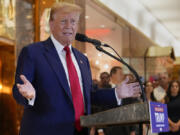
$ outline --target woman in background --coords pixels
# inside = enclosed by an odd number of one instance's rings
[[[153,92],[154,88],[153,87],[153,83],[151,81],[147,81],[145,84],[145,89],[146,97],[148,101],[154,101]],[[143,135],[159,135],[156,133],[151,133],[150,125],[148,124],[143,124]]]
[[[167,93],[166,101],[168,109],[168,119],[169,123],[170,131],[165,133],[161,133],[158,135],[180,135],[180,83],[177,81],[172,81],[169,85],[169,87]]]

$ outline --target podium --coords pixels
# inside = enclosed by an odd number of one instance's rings
[[[137,103],[125,105],[116,108],[101,112],[85,116],[81,116],[80,121],[82,127],[93,127],[91,126],[98,127],[103,127],[116,125],[120,125],[137,124],[150,123],[149,108],[148,102],[143,102],[141,103]]]

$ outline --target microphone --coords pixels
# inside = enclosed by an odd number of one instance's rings
[[[143,101],[147,101],[146,97],[142,83],[142,80],[140,80],[138,73],[129,65],[122,59],[119,55],[110,45],[103,43],[102,43],[98,40],[89,38],[85,35],[84,34],[76,33],[75,39],[78,41],[84,42],[88,42],[93,44],[94,46],[95,44],[96,49],[102,52],[103,52],[109,56],[115,59],[123,64],[127,67],[128,67],[129,70],[133,73],[140,84],[142,91],[142,93]],[[108,47],[112,49],[119,57],[117,57],[108,52],[100,46]]]
[[[102,43],[101,42],[101,41],[94,39],[89,38],[85,35],[84,34],[76,33],[75,39],[78,41],[84,42],[88,42],[94,44],[96,46],[106,46],[106,47],[109,45]]]

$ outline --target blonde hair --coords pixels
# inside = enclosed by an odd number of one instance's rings
[[[51,8],[50,15],[50,19],[48,20],[52,21],[54,18],[55,13],[58,11],[62,11],[64,13],[79,12],[80,15],[82,11],[82,8],[79,6],[78,5],[65,2],[56,2]]]

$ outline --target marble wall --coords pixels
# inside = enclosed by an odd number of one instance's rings
[[[16,0],[16,50],[15,48],[16,55],[16,59],[17,59],[22,48],[27,45],[33,42],[35,38],[34,20],[34,6],[33,1],[20,0]]]

